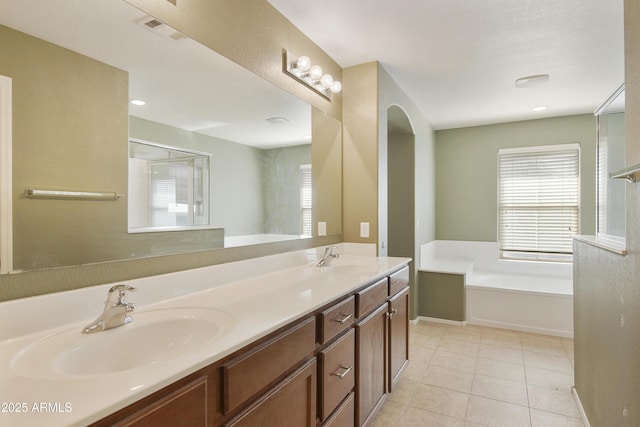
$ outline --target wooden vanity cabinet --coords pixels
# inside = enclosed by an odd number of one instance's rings
[[[408,324],[409,314],[408,267],[331,302],[313,314],[292,323],[221,360],[182,379],[91,425],[93,427],[116,426],[149,427],[247,427],[252,426],[269,427],[296,426],[350,427],[366,425],[377,411],[408,362]]]
[[[359,315],[356,327],[356,403],[355,408],[356,426],[364,426],[372,419],[408,362],[409,268],[405,267],[383,280],[375,283],[361,291],[365,296],[359,298],[360,293],[356,293],[356,303],[363,302],[363,307],[356,305],[356,311]],[[378,307],[370,314],[365,314],[372,308]]]

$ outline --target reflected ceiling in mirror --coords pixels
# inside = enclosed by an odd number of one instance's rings
[[[53,2],[43,2],[39,0],[1,0],[3,12],[0,23],[10,27],[127,71],[129,75],[129,95],[131,100],[143,100],[145,105],[130,105],[130,115],[148,120],[260,148],[270,148],[310,143],[311,127],[310,106],[199,43],[179,33],[121,0],[60,0]]]

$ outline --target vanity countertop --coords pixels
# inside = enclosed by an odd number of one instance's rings
[[[404,258],[351,255],[344,245],[338,245],[341,256],[328,267],[315,267],[322,248],[243,261],[147,278],[127,281],[138,290],[127,298],[139,306],[132,316],[142,316],[149,311],[178,308],[194,309],[203,308],[221,314],[229,326],[220,336],[186,355],[170,361],[149,365],[139,368],[94,375],[53,374],[37,365],[48,365],[52,355],[42,354],[36,357],[33,369],[18,367],[23,350],[61,332],[80,330],[100,314],[107,290],[112,284],[0,303],[0,413],[0,424],[14,427],[39,425],[54,426],[83,426],[100,419],[162,388],[187,375],[213,363],[287,324],[315,311],[330,302],[372,281],[385,276],[407,264],[411,259]],[[96,339],[102,334],[115,334],[126,326],[93,334],[90,339]]]

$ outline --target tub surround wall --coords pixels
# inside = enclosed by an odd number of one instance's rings
[[[595,157],[596,151],[595,118],[590,114],[580,115],[437,131],[436,162],[436,239],[443,240],[497,241],[497,153],[499,148],[507,148],[579,142],[581,147],[581,211],[580,220],[581,234],[595,234]]]
[[[574,241],[575,313],[575,389],[592,427],[620,426],[627,427],[640,425],[640,330],[640,184],[626,184],[626,234],[627,256],[622,256],[581,241]],[[640,3],[634,0],[625,0],[625,63],[626,97],[626,165],[640,164]]]

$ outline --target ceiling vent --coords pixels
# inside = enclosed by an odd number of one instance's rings
[[[171,27],[156,19],[149,16],[143,18],[136,21],[136,23],[164,38],[169,40],[175,41],[182,40],[188,37],[181,33]]]

